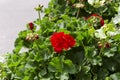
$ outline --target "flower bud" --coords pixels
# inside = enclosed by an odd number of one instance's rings
[[[39,35],[37,33],[35,36],[35,39],[39,39]]]
[[[110,48],[110,43],[106,42],[108,43],[105,43],[105,48]]]
[[[39,35],[36,33],[34,33],[32,39],[33,41],[39,39]]]
[[[30,34],[27,34],[26,39],[28,41],[32,40],[32,39],[34,35],[32,33],[28,33]]]
[[[84,6],[84,4],[76,3],[72,5],[74,6],[72,7],[79,8],[83,8]]]
[[[37,5],[39,6],[34,9],[37,11],[41,11],[43,7],[43,5]]]
[[[102,48],[103,44],[100,42],[98,42],[98,48]]]
[[[29,25],[29,29],[32,30],[33,30],[34,26],[35,25],[31,22],[27,25]]]

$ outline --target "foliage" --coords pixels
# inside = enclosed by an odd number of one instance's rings
[[[45,16],[41,19],[40,14],[41,11],[43,6],[39,6],[35,8],[38,12],[40,17],[36,20],[27,24],[27,29],[23,31],[21,31],[18,35],[18,37],[15,42],[15,49],[14,49],[12,54],[7,54],[6,59],[6,61],[2,67],[0,76],[2,80],[119,80],[120,78],[120,34],[119,23],[114,23],[113,18],[118,14],[119,0],[90,0],[77,0],[51,0],[48,6],[48,8],[44,9]],[[51,37],[55,35],[57,35],[53,38]],[[56,51],[60,48],[60,51]],[[57,47],[57,50],[54,49]],[[102,23],[101,25],[101,21],[102,19]],[[74,42],[74,44],[71,43]],[[72,46],[69,45],[72,44]]]

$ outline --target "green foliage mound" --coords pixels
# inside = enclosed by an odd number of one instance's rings
[[[6,58],[6,62],[4,62],[0,68],[0,79],[3,80],[120,80],[120,38],[119,19],[115,17],[120,15],[118,14],[119,10],[119,0],[51,0],[47,8],[43,10],[43,6],[39,5],[35,10],[39,13],[39,18],[34,21],[27,24],[27,29],[23,31],[19,32],[18,37],[15,42],[15,48],[12,53],[7,54]],[[41,20],[40,13],[44,11],[44,16]]]

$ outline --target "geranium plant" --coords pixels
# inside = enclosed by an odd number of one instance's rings
[[[43,6],[39,5],[35,10],[38,11],[39,17],[35,21],[27,23],[27,29],[23,31],[21,31],[18,35],[18,37],[15,42],[15,48],[12,53],[8,53],[6,57],[6,61],[2,67],[0,71],[0,78],[3,80],[120,80],[120,35],[119,22],[115,23],[113,22],[115,22],[113,18],[118,14],[119,8],[119,0],[64,0],[51,0],[47,8],[43,10],[43,7]],[[44,11],[45,16],[41,19],[40,14],[43,11]]]

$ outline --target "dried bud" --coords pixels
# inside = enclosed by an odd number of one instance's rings
[[[30,34],[27,34],[26,39],[28,41],[32,40],[32,39],[34,35],[32,33],[28,33]]]
[[[98,48],[102,48],[103,46],[104,45],[100,42],[98,42]]]
[[[25,40],[28,41],[31,39],[27,36]]]
[[[32,39],[33,41],[39,39],[39,35],[35,33],[34,32]]]
[[[110,48],[110,43],[106,42],[108,43],[105,43],[105,48]]]
[[[37,35],[36,33],[35,38],[38,39],[39,37],[38,33]]]
[[[73,7],[78,8],[83,8],[85,6],[83,4],[79,3],[75,3],[74,5],[73,3]]]

